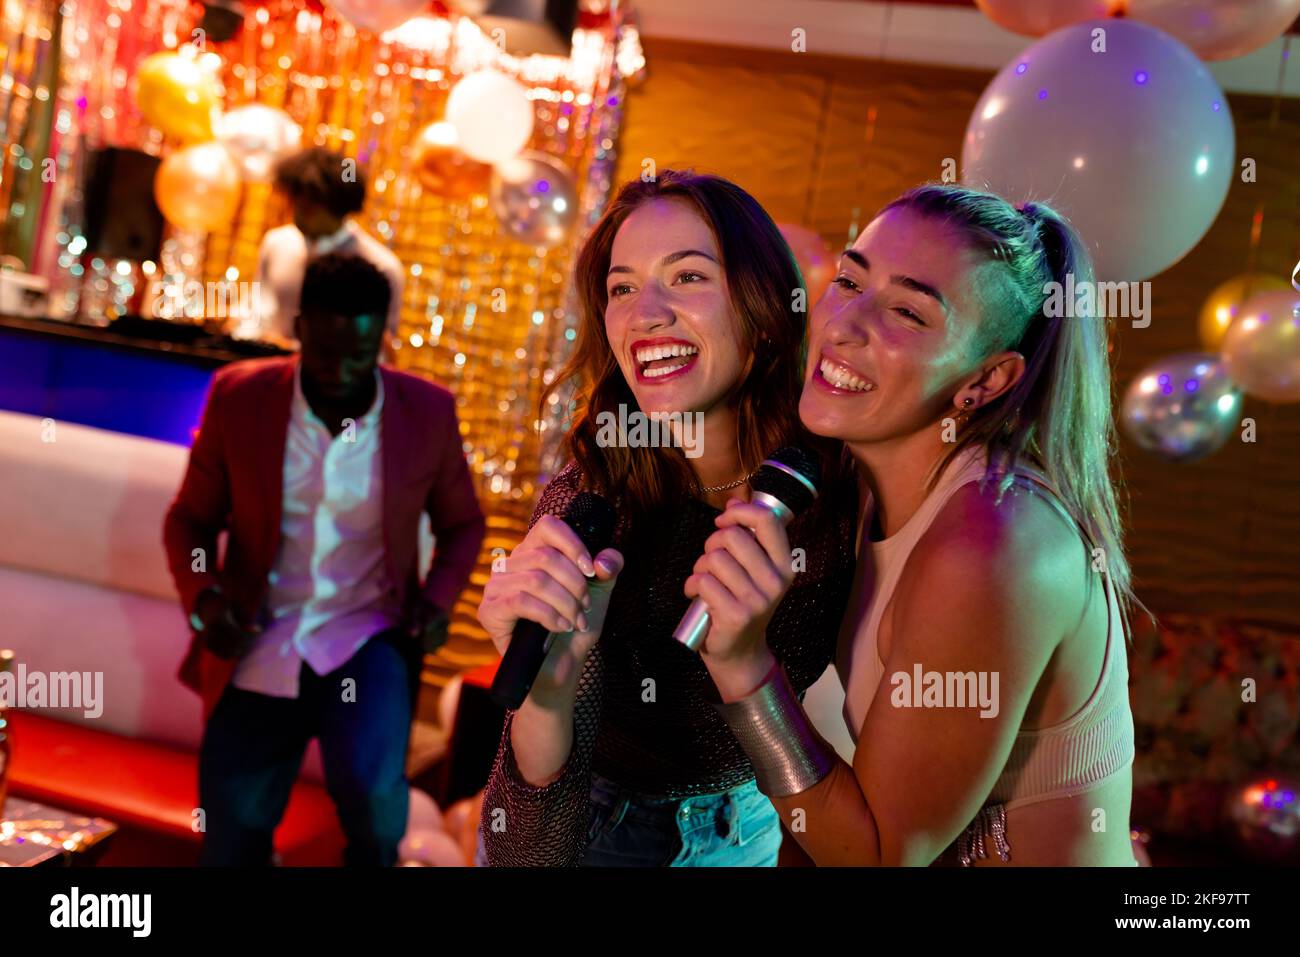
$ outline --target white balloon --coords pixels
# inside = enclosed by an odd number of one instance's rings
[[[1203,237],[1223,205],[1235,166],[1235,136],[1227,98],[1204,64],[1186,47],[1152,27],[1127,20],[1101,20],[1068,26],[1031,45],[1002,69],[984,91],[967,126],[962,156],[962,180],[969,186],[990,190],[1017,202],[1033,199],[1048,203],[1067,216],[1091,248],[1099,281],[1128,281],[1148,278],[1180,260]],[[1094,29],[1105,43],[1105,52],[1094,52]]]
[[[534,123],[534,109],[525,88],[514,79],[494,70],[482,70],[462,78],[452,90],[447,100],[446,119],[456,127],[461,150],[470,157],[481,162],[495,164],[516,156],[530,140]]]
[[[271,180],[275,164],[281,159],[297,151],[301,144],[301,128],[282,110],[259,104],[249,104],[226,112],[217,123],[217,136],[239,166],[244,179],[263,182]]]

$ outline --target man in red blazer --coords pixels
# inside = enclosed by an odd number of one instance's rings
[[[453,396],[430,382],[378,365],[391,286],[380,272],[360,257],[329,255],[313,261],[306,271],[295,332],[302,345],[299,356],[235,362],[216,373],[182,486],[165,519],[164,536],[170,567],[194,634],[179,676],[203,698],[205,727],[200,757],[200,802],[207,816],[202,858],[204,864],[265,864],[271,860],[273,839],[310,738],[320,738],[326,781],[347,838],[347,863],[393,865],[407,819],[406,751],[421,656],[445,639],[447,618],[476,561],[486,527],[466,465]],[[420,513],[428,514],[436,541],[432,565],[422,582],[417,560]],[[228,533],[222,561],[217,561],[218,535]]]

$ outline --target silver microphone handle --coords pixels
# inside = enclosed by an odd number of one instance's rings
[[[707,604],[697,596],[673,633],[673,638],[691,651],[699,652],[707,636],[711,620]],[[780,499],[763,492],[755,492],[750,502],[763,505],[773,512],[782,525],[788,525],[794,514]]]
[[[697,597],[673,633],[673,637],[691,651],[699,652],[707,635],[710,625],[710,614],[706,603]]]

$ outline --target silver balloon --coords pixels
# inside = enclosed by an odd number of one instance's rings
[[[271,179],[275,165],[281,159],[297,151],[301,143],[301,129],[287,114],[278,109],[259,104],[250,104],[228,111],[219,121],[217,137],[238,165],[244,178],[250,181],[266,182]]]
[[[567,236],[577,216],[578,210],[577,190],[572,174],[562,163],[550,155],[535,151],[527,151],[495,166],[490,187],[490,196],[493,209],[501,223],[512,236],[525,243],[543,246],[554,246]]]
[[[1128,387],[1122,405],[1121,417],[1126,433],[1144,450],[1174,462],[1190,462],[1207,456],[1222,446],[1241,422],[1242,396],[1237,385],[1229,379],[1223,362],[1211,353],[1185,353],[1164,358],[1144,369]]]
[[[1249,781],[1229,794],[1224,810],[1228,825],[1240,847],[1252,857],[1271,863],[1300,863],[1300,779],[1294,775],[1272,774]]]

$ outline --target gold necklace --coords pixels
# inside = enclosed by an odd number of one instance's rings
[[[753,472],[730,483],[716,486],[698,487],[698,491],[704,493],[719,492],[729,490],[737,487],[749,481],[757,473]]]

